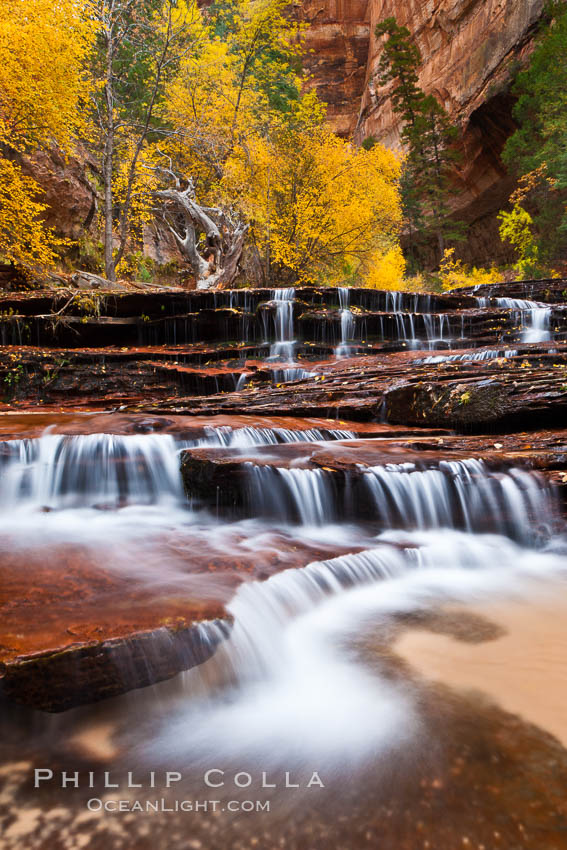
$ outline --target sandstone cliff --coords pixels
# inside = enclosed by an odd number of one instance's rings
[[[381,44],[374,35],[375,24],[392,15],[414,34],[424,59],[420,77],[423,88],[437,97],[463,131],[462,162],[454,177],[459,190],[455,207],[456,216],[467,223],[468,244],[463,253],[466,259],[485,262],[507,260],[506,252],[498,237],[494,214],[506,201],[513,186],[499,158],[504,144],[514,128],[512,115],[513,99],[508,91],[513,73],[529,54],[536,26],[544,8],[544,0],[362,0],[351,3],[337,0],[303,0],[303,14],[310,23],[307,42],[315,51],[308,60],[314,83],[322,97],[331,104],[329,114],[332,125],[344,135],[353,129],[357,143],[371,135],[393,148],[399,147],[400,124],[392,110],[387,90],[378,90],[373,77],[381,56]],[[368,42],[367,59],[362,60],[365,38]],[[356,66],[357,58],[364,63],[364,81],[361,68]]]
[[[359,107],[367,85],[368,58],[370,43],[370,10],[371,0],[303,0],[298,12],[300,19],[309,25],[305,35],[306,49],[305,66],[320,97],[328,106],[328,117],[333,129],[342,135],[349,136],[354,133],[358,117]]]

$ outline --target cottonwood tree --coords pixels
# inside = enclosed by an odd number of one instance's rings
[[[227,174],[232,173],[234,160],[242,156],[249,159],[256,140],[269,134],[274,121],[284,121],[292,105],[300,96],[301,85],[299,59],[301,49],[297,25],[286,16],[287,0],[227,0],[211,5],[203,15],[201,25],[206,37],[200,39],[197,48],[188,52],[179,66],[179,73],[169,86],[165,112],[174,131],[165,146],[160,146],[161,166],[153,169],[163,184],[155,189],[154,197],[162,203],[161,212],[181,250],[192,266],[198,286],[228,286],[235,277],[248,228],[239,205],[240,188],[227,181]]]
[[[369,280],[375,267],[397,246],[401,221],[400,201],[398,188],[399,162],[396,156],[377,143],[370,150],[359,149],[332,133],[325,124],[321,110],[313,95],[306,95],[296,106],[293,119],[274,128],[270,137],[251,139],[247,150],[232,160],[226,182],[252,224],[252,235],[264,254],[270,256],[273,271],[278,280],[290,283],[339,283]]]
[[[88,92],[88,81],[84,72],[85,63],[92,41],[92,27],[74,0],[3,0],[0,18],[0,187],[0,257],[21,267],[33,269],[52,265],[56,260],[55,250],[61,244],[43,222],[45,207],[41,202],[41,190],[34,180],[23,175],[20,157],[57,146],[65,154],[70,153],[76,136],[86,132],[81,98]]]
[[[94,126],[93,153],[99,156],[103,187],[104,254],[105,274],[109,280],[115,280],[117,270],[127,251],[134,230],[147,209],[145,185],[147,181],[144,160],[148,149],[155,141],[171,133],[173,128],[164,115],[163,106],[168,84],[178,72],[180,63],[199,36],[200,12],[195,0],[91,0],[87,5],[88,11],[97,28],[97,41],[92,63],[92,71],[95,85],[92,100],[92,113]]]

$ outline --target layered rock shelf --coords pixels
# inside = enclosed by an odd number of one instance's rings
[[[93,561],[88,546],[63,546],[57,568],[47,567],[36,544],[27,551],[0,554],[3,594],[0,600],[0,664],[2,688],[8,697],[45,710],[60,710],[166,679],[211,657],[231,628],[225,604],[243,580],[268,578],[276,572],[353,551],[353,544],[296,539],[292,533],[275,527],[252,548],[239,521],[284,519],[292,526],[303,521],[302,492],[318,487],[322,505],[308,514],[315,524],[328,515],[361,524],[374,536],[393,517],[410,527],[419,517],[410,498],[407,517],[380,489],[389,475],[427,474],[450,493],[456,479],[479,489],[481,502],[493,492],[504,529],[511,506],[507,491],[564,493],[567,475],[567,280],[510,283],[437,295],[328,288],[210,292],[94,293],[87,298],[52,292],[0,296],[0,383],[3,393],[0,421],[0,497],[30,506],[37,518],[83,505],[102,518],[131,504],[133,493],[145,493],[150,507],[165,494],[174,506],[176,529],[160,526],[154,535],[168,546],[168,577],[157,585],[137,575],[134,583]],[[215,542],[207,524],[222,516],[235,523],[227,541]],[[436,515],[435,521],[466,528],[468,514]],[[205,594],[199,577],[214,575],[217,584]],[[102,460],[111,488],[99,479]],[[480,530],[485,520],[479,514],[473,519]]]

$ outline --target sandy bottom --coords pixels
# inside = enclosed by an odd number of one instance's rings
[[[434,629],[427,624],[406,630],[398,637],[393,648],[397,655],[424,677],[462,691],[478,691],[501,708],[550,733],[567,747],[567,587],[563,583],[544,595],[539,593],[532,599],[492,603],[464,609],[449,607],[444,610],[445,628],[439,626],[444,620],[437,617]],[[479,634],[475,628],[467,631],[466,624],[472,615],[496,627]]]

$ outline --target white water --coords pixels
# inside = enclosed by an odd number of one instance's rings
[[[332,429],[326,430],[316,429],[296,430],[280,428],[255,428],[250,426],[234,429],[229,426],[219,427],[207,427],[205,429],[206,436],[193,444],[197,446],[221,446],[235,448],[247,448],[262,445],[275,445],[284,443],[315,442],[330,440],[338,440],[353,439],[356,435],[350,431],[342,429]]]
[[[184,496],[180,473],[180,451],[185,448],[219,446],[241,449],[285,443],[351,439],[355,436],[352,432],[339,429],[321,430],[317,429],[299,430],[245,427],[237,429],[226,427],[205,427],[205,436],[194,440],[176,440],[172,435],[154,434],[120,436],[105,434],[70,436],[48,434],[38,439],[15,440],[0,443],[0,506],[4,511],[19,510],[97,508],[115,508],[130,505],[182,505]]]
[[[520,547],[504,536],[482,536],[475,532],[491,530],[531,544],[554,513],[553,495],[537,476],[517,470],[495,473],[479,461],[462,461],[424,470],[407,465],[372,468],[363,475],[364,500],[389,530],[378,537],[345,522],[354,497],[347,489],[340,496],[325,470],[261,470],[259,475],[263,499],[281,499],[277,522],[285,527],[291,505],[305,524],[293,530],[294,542],[334,545],[360,551],[241,585],[226,607],[235,624],[212,660],[182,676],[180,698],[165,700],[163,724],[159,724],[159,702],[132,694],[132,704],[141,706],[150,728],[143,748],[155,749],[155,761],[179,757],[211,767],[225,766],[227,761],[255,761],[261,771],[275,765],[308,770],[341,769],[402,748],[421,731],[418,703],[410,686],[383,675],[374,658],[372,667],[358,644],[384,641],[394,615],[457,601],[469,602],[504,594],[529,592],[529,583],[562,574],[566,559]],[[51,539],[90,543],[105,569],[122,565],[133,581],[170,579],[181,550],[185,557],[176,578],[183,593],[194,587],[206,594],[208,576],[200,579],[183,572],[203,542],[228,556],[265,552],[268,543],[278,558],[282,553],[271,527],[257,519],[232,524],[209,520],[203,525],[190,511],[181,512],[173,502],[181,504],[178,453],[182,444],[167,435],[66,437],[48,435],[39,440],[2,443],[4,461],[0,481],[2,542],[13,552],[15,537],[23,549],[35,545],[44,558]],[[215,428],[194,444],[243,446],[322,439],[326,432]],[[89,506],[112,501],[131,504],[122,511],[92,511]],[[204,638],[218,638],[217,625],[200,626]],[[60,509],[48,514],[37,510],[48,503]],[[350,432],[333,431],[334,438],[349,438]],[[16,516],[17,506],[26,510],[23,523]],[[395,531],[401,526],[433,530]],[[141,720],[129,724],[139,734]]]
[[[338,287],[339,296],[341,327],[341,340],[339,345],[335,350],[335,355],[337,359],[348,357],[352,354],[353,349],[349,342],[353,340],[355,335],[355,321],[354,316],[350,308],[350,292],[348,287]]]
[[[469,532],[490,531],[506,535],[528,544],[533,540],[535,527],[538,522],[551,522],[555,513],[552,491],[541,479],[531,473],[517,469],[496,472],[489,469],[482,461],[469,459],[462,461],[440,461],[438,468],[418,469],[414,464],[390,465],[370,469],[364,476],[378,517],[385,528],[463,528]]]
[[[435,469],[420,469],[411,463],[370,468],[362,476],[368,494],[360,505],[356,501],[348,474],[344,483],[335,475],[324,470],[249,465],[251,502],[253,510],[260,515],[278,517],[305,525],[320,525],[357,515],[357,509],[364,508],[364,515],[380,523],[381,528],[461,528],[471,531],[491,531],[508,535],[515,539],[530,542],[535,522],[551,522],[555,512],[552,490],[538,476],[521,470],[493,471],[480,460],[441,461]]]
[[[265,582],[242,585],[227,608],[235,620],[231,635],[206,666],[184,675],[184,690],[175,714],[170,713],[154,744],[156,754],[186,757],[209,764],[216,759],[222,765],[256,762],[261,769],[279,766],[313,770],[347,769],[350,764],[370,761],[406,745],[421,731],[418,706],[411,686],[382,675],[379,668],[368,666],[356,644],[361,635],[385,641],[393,615],[436,607],[446,601],[468,603],[501,596],[527,596],[534,591],[531,583],[566,575],[565,558],[527,551],[500,537],[470,535],[453,531],[412,533],[389,532],[376,540],[375,548],[279,574]],[[216,682],[212,692],[206,692],[209,682]]]
[[[450,343],[450,335],[449,318],[447,314],[439,313],[423,314],[423,320],[425,325],[427,342],[429,348],[435,348],[438,343]]]
[[[449,318],[448,314],[438,313],[407,313],[395,311],[394,315],[395,323],[395,339],[406,343],[409,348],[416,350],[424,348],[433,349],[440,345],[449,345],[451,341]],[[420,324],[424,325],[420,331]]]
[[[145,435],[119,436],[94,434],[74,437],[48,435],[36,440],[22,440],[2,443],[2,472],[0,483],[0,503],[5,511],[15,507],[44,508],[113,507],[129,504],[149,504],[180,501],[183,494],[179,470],[178,446],[171,435]]]
[[[272,300],[275,301],[275,319],[276,341],[270,348],[270,357],[275,358],[281,358],[287,360],[293,360],[295,349],[293,316],[295,293],[295,288],[284,288],[282,289],[275,289],[272,294]]]
[[[413,361],[416,365],[435,364],[447,362],[465,362],[470,361],[472,362],[503,358],[512,358],[518,355],[519,351],[512,349],[505,349],[497,350],[481,349],[471,353],[444,355],[434,355]]]
[[[534,343],[547,341],[551,339],[550,323],[551,319],[551,308],[542,304],[524,299],[504,298],[493,299],[498,306],[515,312],[515,321],[523,327],[521,341],[527,343]]]
[[[288,368],[290,369],[273,370],[273,383],[284,383],[302,380],[314,376],[314,373],[301,368]]]

